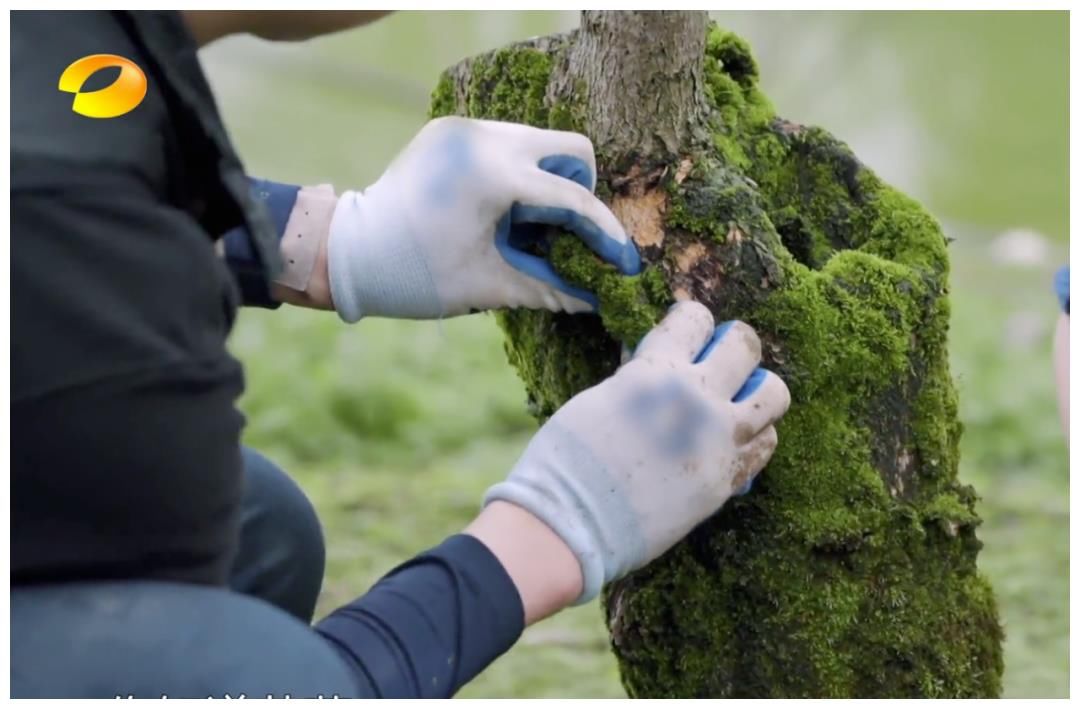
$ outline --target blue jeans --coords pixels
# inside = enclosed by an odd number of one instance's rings
[[[306,496],[286,474],[257,452],[244,448],[245,492],[242,507],[240,548],[227,589],[151,581],[73,583],[11,588],[11,692],[13,697],[81,698],[145,697],[280,697],[351,696],[356,693],[356,678],[336,650],[309,628],[322,581],[326,551],[319,522]]]

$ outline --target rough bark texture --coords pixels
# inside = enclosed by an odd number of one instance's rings
[[[598,147],[599,190],[641,248],[646,269],[639,277],[620,277],[568,235],[551,235],[550,257],[564,277],[599,293],[600,316],[569,316],[527,311],[500,313],[509,359],[523,377],[535,415],[543,419],[577,392],[613,373],[625,345],[633,345],[678,297],[703,301],[719,321],[741,318],[756,327],[763,340],[766,365],[786,379],[794,401],[779,429],[780,447],[750,494],[730,503],[664,557],[605,591],[605,615],[624,685],[631,696],[723,697],[852,696],[995,696],[1000,692],[1002,634],[991,589],[977,571],[975,492],[957,482],[958,405],[947,362],[947,243],[938,225],[920,206],[883,183],[827,132],[780,119],[757,87],[757,67],[744,41],[708,23],[703,13],[584,13],[581,30],[516,45],[465,61],[446,71],[434,93],[432,115],[461,114],[585,132]]]
[[[583,17],[583,30],[570,46],[565,77],[574,80],[570,88],[580,83],[584,100],[589,107],[585,115],[585,127],[596,148],[611,160],[648,156],[674,155],[694,138],[702,138],[708,109],[703,94],[703,61],[707,24],[706,13],[676,12],[614,13],[606,12],[586,12]]]

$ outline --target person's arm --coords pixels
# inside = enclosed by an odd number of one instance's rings
[[[483,509],[479,516],[464,531],[481,541],[501,564],[518,592],[522,606],[525,625],[530,625],[546,618],[568,606],[581,595],[583,582],[581,568],[574,554],[553,530],[521,507],[500,501],[494,501]]]
[[[577,560],[557,535],[531,514],[513,505],[502,503],[488,506],[465,531],[391,571],[365,595],[330,614],[314,628],[336,648],[355,671],[363,696],[386,698],[448,698],[513,645],[525,627],[570,604],[581,592],[581,573]]]
[[[382,697],[448,697],[514,644],[526,624],[536,622],[567,606],[592,601],[603,586],[657,558],[733,496],[740,493],[767,462],[777,442],[774,424],[788,408],[789,394],[781,379],[759,368],[760,341],[746,324],[728,322],[716,328],[706,307],[696,303],[682,303],[644,339],[629,363],[605,382],[576,396],[542,427],[506,480],[489,489],[482,512],[466,531],[392,571],[363,596],[334,612],[315,626],[353,668],[366,695]]]
[[[277,235],[283,269],[273,280],[268,301],[265,286],[268,276],[257,257],[248,232],[243,228],[236,228],[223,236],[224,257],[238,284],[244,305],[274,309],[282,303],[316,309],[333,310],[327,273],[327,255],[326,242],[338,197],[329,185],[306,187],[249,177],[252,196],[263,204]]]
[[[270,301],[266,299],[265,280],[245,233],[240,229],[225,235],[225,255],[241,286],[245,304],[275,308],[282,302],[335,311],[348,324],[366,317],[437,319],[497,308],[520,307],[577,313],[596,311],[597,296],[565,281],[545,258],[535,253],[548,248],[547,231],[564,230],[578,237],[602,259],[629,276],[641,271],[638,250],[609,209],[594,195],[596,168],[591,143],[582,135],[513,124],[445,117],[428,123],[378,181],[365,190],[335,193],[330,186],[304,187],[253,179],[253,195],[265,203],[278,233],[284,271],[276,276]]]

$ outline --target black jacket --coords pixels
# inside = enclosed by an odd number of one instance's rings
[[[224,348],[240,299],[235,281],[215,249],[215,240],[231,228],[246,228],[267,275],[277,269],[277,238],[262,205],[251,199],[244,171],[232,149],[196,55],[196,46],[177,13],[13,12],[11,16],[12,450],[12,583],[51,579],[136,575],[215,584],[223,582],[233,553],[242,475],[238,444],[243,418],[233,405],[243,387],[242,369]],[[95,53],[119,54],[141,67],[149,83],[145,100],[129,113],[110,119],[89,118],[72,112],[73,95],[56,90],[61,72],[74,60]],[[100,80],[87,91],[110,84],[116,72]]]

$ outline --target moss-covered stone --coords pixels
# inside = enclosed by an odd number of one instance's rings
[[[941,228],[917,203],[884,184],[826,131],[780,120],[757,86],[757,66],[745,41],[713,27],[704,59],[706,97],[713,109],[708,144],[694,146],[647,188],[664,190],[663,243],[643,249],[647,268],[639,277],[623,278],[569,235],[552,237],[551,260],[566,279],[598,293],[599,316],[569,316],[527,311],[501,313],[509,358],[525,382],[535,413],[542,419],[579,391],[600,381],[618,366],[623,346],[632,346],[659,319],[679,288],[708,305],[718,320],[738,318],[753,324],[763,339],[765,364],[786,379],[794,404],[778,428],[781,445],[749,495],[731,501],[667,555],[605,591],[606,618],[626,689],[633,696],[729,697],[843,696],[986,697],[1001,692],[1002,634],[991,589],[977,570],[975,493],[957,481],[958,405],[947,361],[948,254]],[[514,46],[475,61],[464,97],[444,78],[433,96],[433,114],[456,113],[568,129],[587,125],[579,98],[584,91],[550,91],[556,82],[570,38],[538,49]],[[607,165],[602,154],[600,195],[615,197],[632,165]]]

